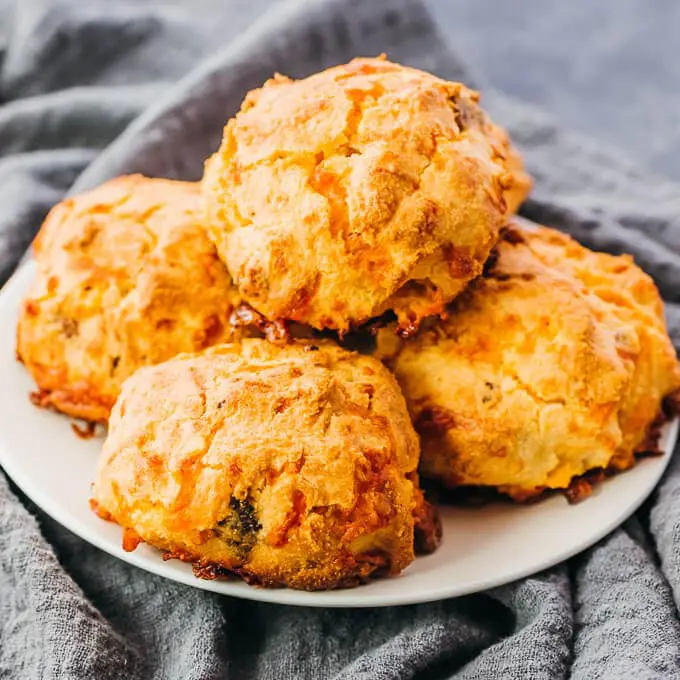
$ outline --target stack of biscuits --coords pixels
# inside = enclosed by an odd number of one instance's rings
[[[486,488],[518,502],[555,490],[582,497],[596,477],[631,467],[639,455],[654,452],[660,424],[669,416],[680,381],[680,368],[666,331],[661,300],[653,282],[628,257],[594,253],[550,228],[523,226],[513,215],[532,185],[506,133],[480,108],[478,95],[463,85],[381,59],[359,59],[298,81],[278,75],[247,95],[239,112],[226,124],[220,148],[207,160],[200,184],[126,175],[58,205],[50,212],[34,244],[37,275],[21,309],[16,353],[37,383],[34,403],[108,428],[90,504],[99,517],[119,523],[127,551],[144,542],[191,564],[200,578],[239,577],[256,585],[316,589],[354,586],[376,576],[397,575],[420,553],[435,551],[442,534],[435,509],[425,498],[420,480],[456,491]]]

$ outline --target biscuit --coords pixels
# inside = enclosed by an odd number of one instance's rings
[[[195,351],[232,337],[229,316],[240,297],[199,220],[199,190],[196,184],[129,176],[115,179],[89,192],[64,201],[51,210],[33,245],[38,272],[21,309],[17,335],[17,354],[35,380],[39,389],[35,396],[35,402],[87,420],[105,422],[125,378],[142,365],[160,362],[181,352]]]
[[[661,301],[652,280],[632,263],[632,259],[590,252],[566,236],[545,228],[534,231],[514,226],[506,231],[483,275],[451,306],[449,316],[405,342],[386,331],[379,331],[377,353],[393,369],[405,395],[422,443],[421,474],[450,486],[491,486],[517,500],[526,500],[548,489],[568,489],[575,479],[592,470],[626,469],[635,463],[635,454],[648,446],[647,436],[662,408],[662,399],[680,388],[680,373],[676,356],[665,329]]]
[[[221,147],[207,162],[202,184],[210,233],[244,299],[270,320],[284,319],[343,332],[391,309],[396,313],[402,331],[413,330],[424,316],[437,314],[479,273],[497,238],[507,210],[506,200],[515,186],[511,201],[515,207],[528,190],[529,180],[504,131],[494,125],[478,105],[478,95],[461,84],[444,81],[429,74],[380,59],[359,59],[298,81],[278,75],[247,96],[238,114],[226,125]]]
[[[129,550],[142,540],[171,556],[193,563],[196,574],[207,578],[237,574],[254,584],[316,590],[356,585],[372,575],[398,575],[414,558],[415,523],[426,529],[430,521],[417,484],[418,440],[396,381],[375,358],[346,351],[327,341],[274,345],[260,339],[247,339],[141,369],[127,381],[113,411],[93,493],[93,507],[100,516],[118,522],[125,530],[124,544]]]
[[[676,352],[668,336],[664,317],[663,302],[651,277],[635,265],[632,257],[628,255],[617,256],[588,250],[566,235],[553,230],[543,229],[537,232],[525,231],[526,241],[533,252],[546,265],[575,277],[590,291],[606,303],[623,324],[633,328],[637,337],[632,385],[621,405],[620,418],[623,442],[610,464],[618,469],[626,469],[634,464],[634,453],[644,438],[645,431],[659,414],[661,401],[680,387]]]

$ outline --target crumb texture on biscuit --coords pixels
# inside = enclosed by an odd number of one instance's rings
[[[281,585],[312,590],[356,585],[373,574],[399,574],[414,558],[414,523],[433,536],[437,530],[417,491],[415,474],[420,446],[396,381],[378,360],[345,351],[330,342],[273,345],[259,339],[245,339],[241,343],[221,345],[194,355],[183,355],[159,365],[141,369],[126,383],[113,411],[93,493],[97,511],[170,556],[193,562],[200,575],[237,574],[251,582],[267,586]]]
[[[635,454],[645,442],[645,434],[661,414],[662,400],[680,389],[680,371],[675,350],[669,338],[666,326],[662,299],[651,277],[636,265],[630,255],[616,256],[587,249],[568,236],[554,230],[544,228],[536,232],[527,232],[527,241],[533,253],[547,266],[574,277],[590,292],[603,301],[622,324],[632,329],[637,338],[635,349],[628,352],[634,363],[630,387],[621,403],[619,417],[623,441],[610,464],[617,469],[625,469],[633,465]]]
[[[344,331],[393,308],[402,326],[416,325],[422,317],[440,312],[480,270],[495,242],[506,211],[506,197],[515,208],[531,184],[505,132],[492,123],[477,103],[478,95],[461,84],[448,82],[423,72],[378,59],[358,59],[296,82],[279,75],[247,96],[239,113],[226,125],[220,150],[206,163],[203,190],[211,234],[245,300],[270,319],[289,319],[322,328]]]
[[[232,337],[229,316],[240,297],[199,220],[199,187],[195,184],[128,176],[112,180],[89,192],[63,201],[50,212],[33,245],[38,272],[21,310],[17,334],[17,354],[39,385],[33,400],[73,416],[104,423],[125,379],[141,365],[157,363],[185,351],[195,351]]]
[[[680,373],[675,352],[666,333],[660,298],[650,278],[634,265],[630,258],[593,253],[560,233],[543,227],[535,231],[513,226],[505,232],[485,272],[451,307],[447,318],[421,331],[415,338],[403,342],[389,332],[379,333],[377,354],[393,369],[403,390],[422,442],[421,475],[442,481],[447,486],[492,486],[520,501],[550,489],[567,489],[574,479],[592,470],[624,469],[632,465],[662,407],[663,398],[680,388]]]

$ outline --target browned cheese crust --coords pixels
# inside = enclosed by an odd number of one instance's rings
[[[531,184],[505,132],[493,124],[478,105],[478,95],[461,84],[444,81],[429,74],[380,59],[359,59],[298,81],[278,75],[247,96],[239,113],[226,125],[221,147],[206,164],[203,188],[211,234],[245,300],[270,320],[285,319],[342,332],[393,308],[403,329],[415,327],[423,316],[437,314],[481,271],[507,211],[506,200],[516,208]]]
[[[617,256],[588,250],[566,235],[553,230],[544,229],[537,233],[527,233],[527,239],[530,247],[546,266],[557,269],[578,279],[586,289],[607,303],[620,322],[634,330],[637,342],[631,356],[634,366],[630,388],[620,406],[619,420],[624,440],[609,465],[617,469],[627,469],[634,464],[634,453],[644,453],[649,445],[645,442],[648,431],[660,416],[663,420],[662,400],[680,389],[680,371],[675,350],[668,336],[664,317],[663,302],[651,277],[635,265],[630,255]],[[670,400],[668,406],[671,411],[676,411],[675,400]]]
[[[507,167],[512,177],[511,185],[504,195],[506,206],[506,217],[514,215],[528,196],[533,186],[533,181],[524,166],[523,160],[518,150],[511,143],[510,137],[504,129],[496,125],[492,129],[498,140],[497,144],[503,148]]]
[[[233,573],[262,586],[282,585],[309,590],[353,586],[373,575],[396,575],[414,559],[414,520],[422,527],[435,520],[425,509],[414,477],[420,448],[405,403],[393,376],[376,359],[348,352],[331,343],[274,345],[259,339],[248,339],[138,370],[125,384],[113,411],[93,493],[95,510],[125,527],[127,548],[142,540],[178,558],[193,562],[199,575],[210,577]]]
[[[142,365],[160,362],[181,352],[195,351],[231,337],[229,317],[239,298],[227,271],[198,220],[199,190],[196,184],[129,176],[115,179],[89,192],[60,203],[49,213],[33,246],[38,273],[22,306],[17,339],[17,354],[38,384],[35,402],[87,420],[105,422],[125,378]]]
[[[490,486],[518,500],[526,500],[548,489],[567,489],[574,479],[592,470],[626,469],[635,463],[635,454],[647,445],[647,435],[660,412],[663,398],[680,389],[680,373],[675,352],[667,336],[660,297],[651,279],[628,258],[590,252],[567,236],[543,227],[534,231],[514,226],[507,230],[485,272],[451,308],[448,317],[406,342],[385,331],[378,333],[378,353],[394,371],[404,392],[422,442],[421,474],[452,486]]]

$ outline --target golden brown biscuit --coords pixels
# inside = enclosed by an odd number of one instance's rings
[[[247,96],[239,113],[226,125],[221,148],[206,164],[203,187],[211,234],[245,300],[271,320],[286,319],[341,332],[393,308],[403,329],[415,327],[423,316],[439,313],[481,270],[502,224],[514,178],[506,158],[511,152],[507,135],[493,124],[478,105],[478,95],[462,85],[380,59],[357,59],[297,82],[278,75]],[[518,175],[518,194],[526,193],[528,180],[515,153],[509,164]]]
[[[642,441],[645,430],[659,413],[659,405],[662,399],[680,387],[676,352],[669,339],[664,318],[663,302],[652,279],[636,265],[630,255],[617,256],[588,250],[566,235],[553,230],[542,229],[536,232],[528,231],[523,232],[530,248],[546,265],[577,277],[588,290],[606,302],[623,323],[634,328],[638,341],[637,350],[634,357],[635,370],[631,388],[622,404],[619,418],[623,436],[622,445],[610,464],[619,469],[626,469],[634,463],[633,452]]]
[[[123,380],[142,365],[160,362],[184,351],[195,351],[232,337],[229,316],[239,297],[223,264],[198,221],[199,188],[194,184],[130,176],[115,179],[89,192],[62,202],[50,212],[33,246],[38,273],[22,307],[18,330],[17,353],[38,384],[36,402],[88,420],[106,422]]]
[[[419,447],[404,401],[394,378],[377,360],[343,350],[330,342],[273,345],[259,339],[245,339],[242,343],[222,345],[194,355],[183,355],[160,365],[141,369],[127,381],[113,411],[93,493],[96,512],[126,528],[124,545],[132,549],[140,539],[180,559],[193,562],[198,575],[211,577],[232,572],[263,586],[283,585],[310,590],[354,585],[373,574],[397,574],[414,559],[414,514],[422,515],[423,502],[415,478]]]
[[[645,436],[661,409],[662,399],[680,387],[680,369],[665,329],[660,299],[652,281],[627,258],[592,253],[569,238],[544,227],[534,232],[514,226],[505,233],[487,270],[451,308],[449,317],[406,342],[385,331],[379,334],[378,352],[394,370],[406,398],[422,442],[421,473],[451,486],[491,486],[520,501],[550,489],[567,489],[575,478],[593,469],[627,468],[634,463],[636,447],[647,444]]]

